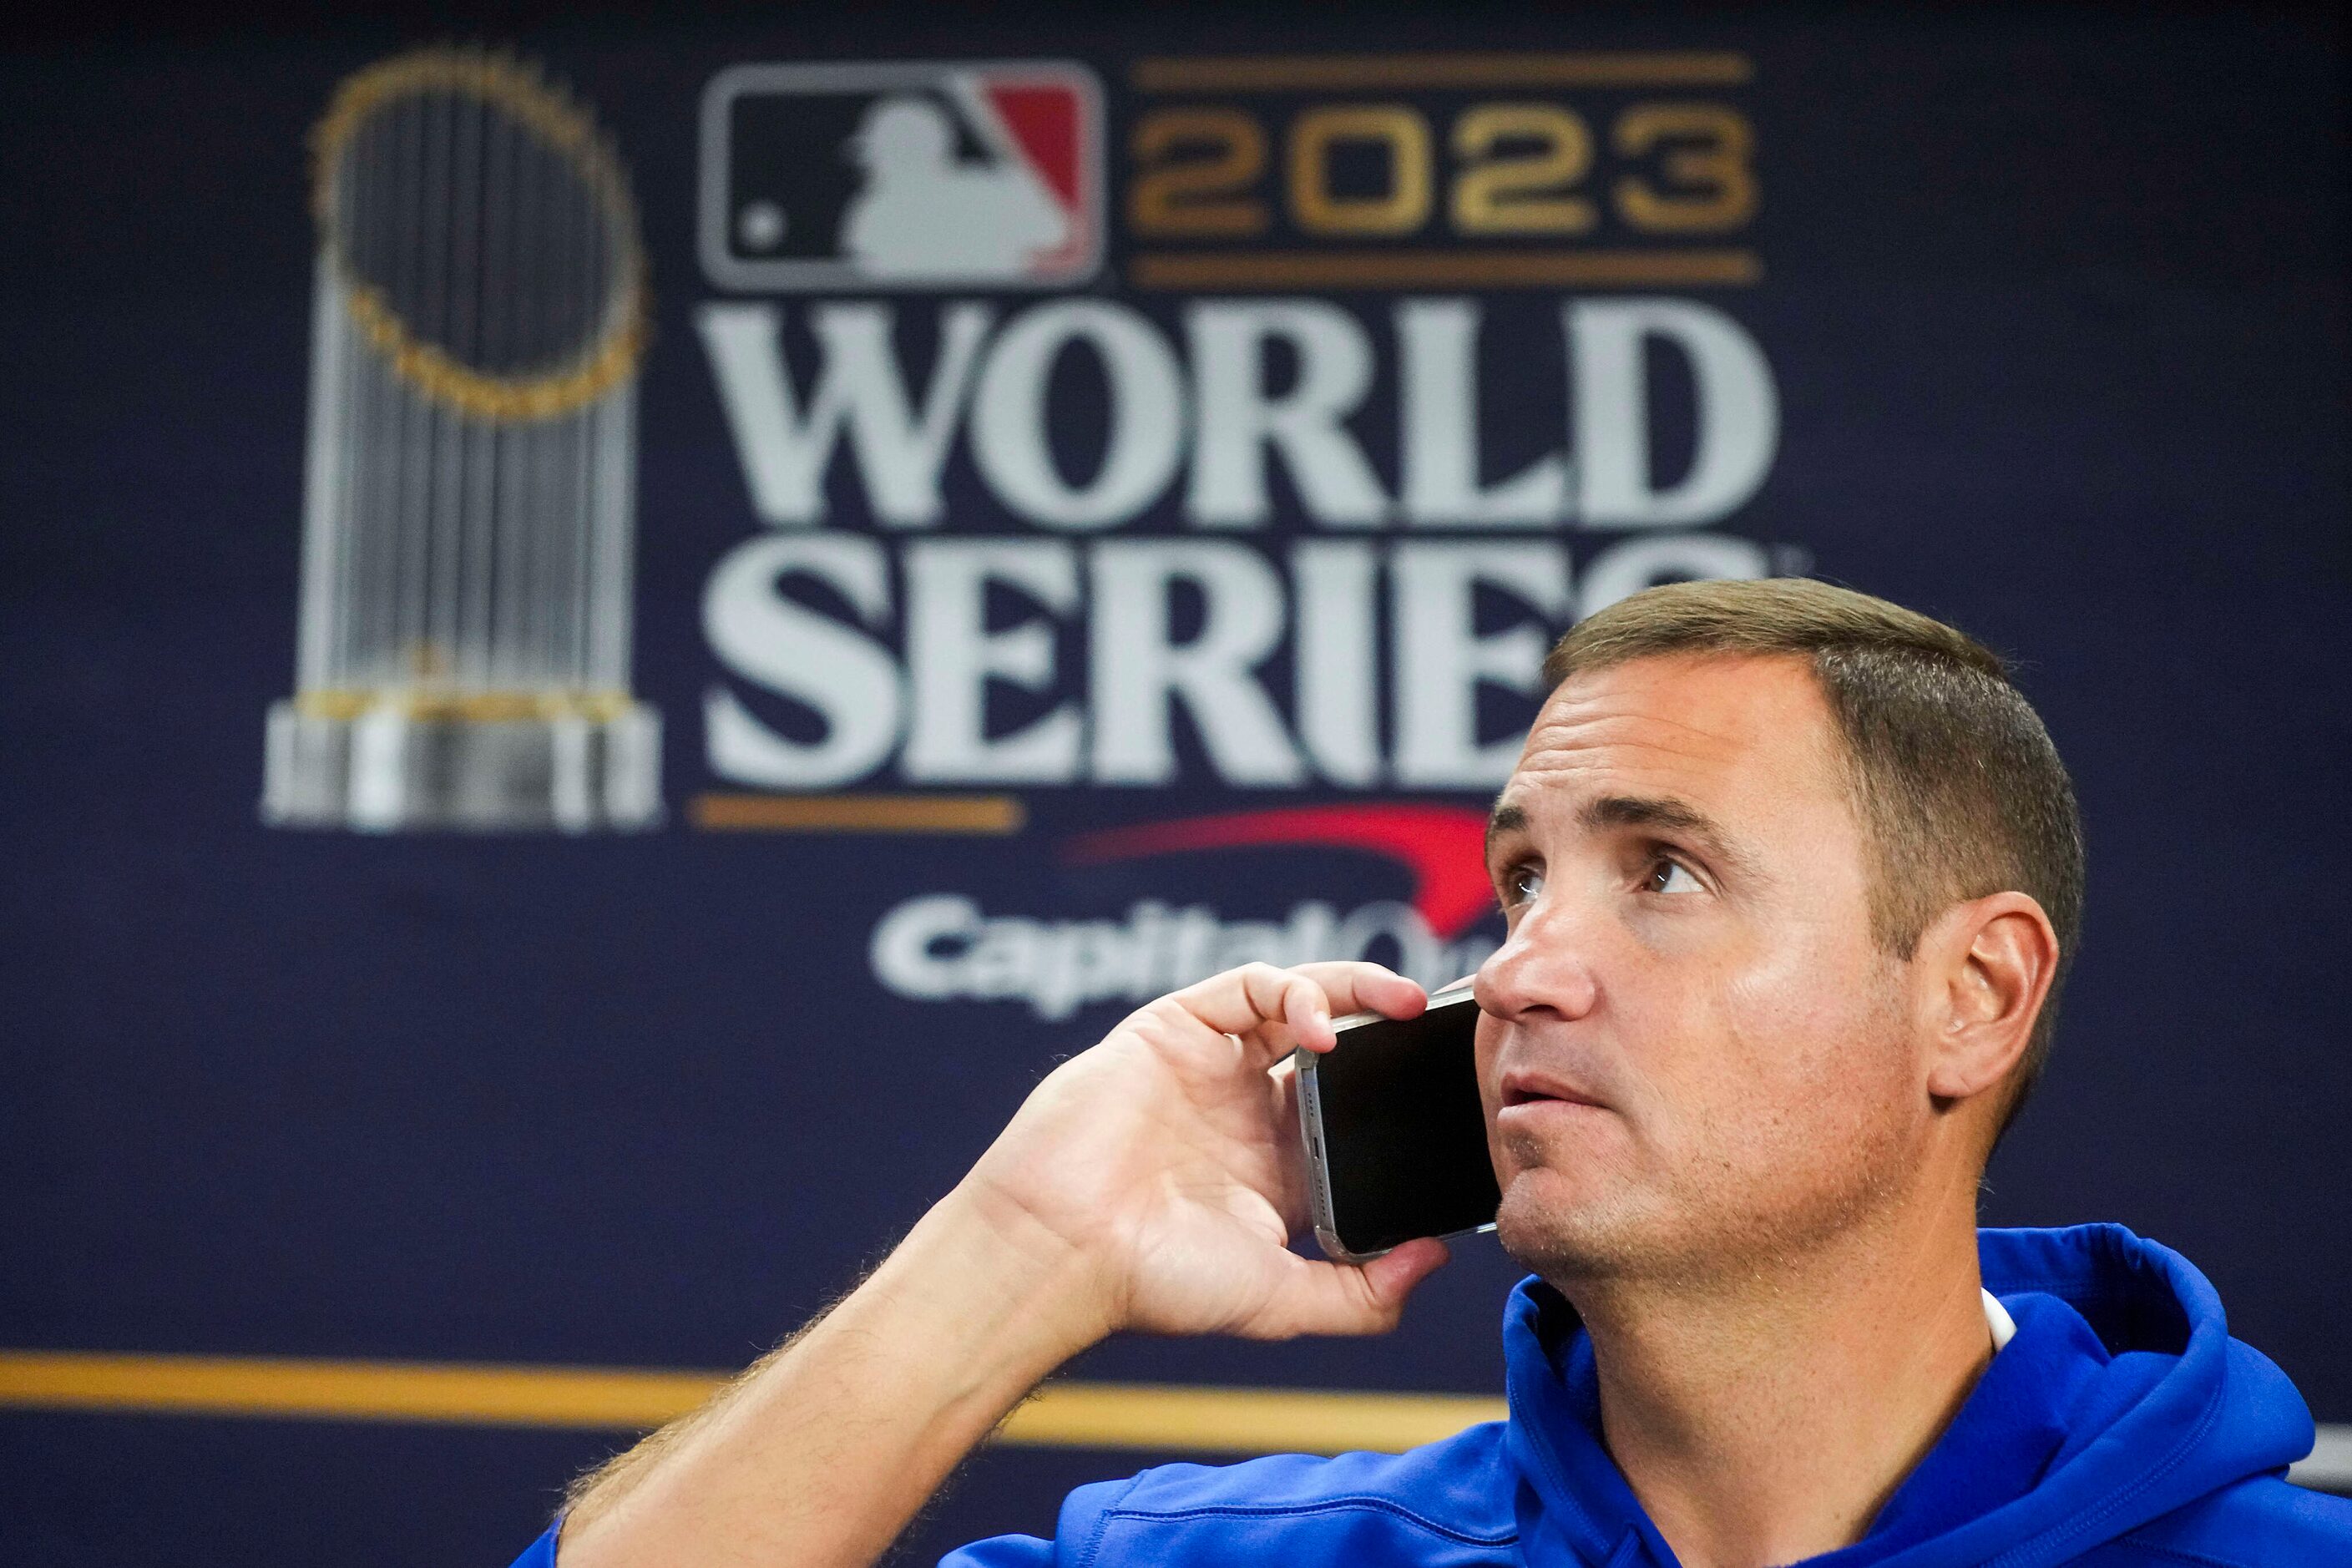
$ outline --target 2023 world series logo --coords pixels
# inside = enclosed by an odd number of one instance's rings
[[[1737,56],[1582,56],[1138,61],[1116,96],[1076,61],[734,67],[705,94],[699,241],[710,297],[695,322],[740,467],[751,531],[711,569],[702,611],[716,676],[705,693],[704,762],[718,785],[755,794],[701,797],[702,820],[762,821],[761,800],[849,788],[929,805],[940,788],[1010,790],[1006,831],[1035,792],[1090,788],[1150,802],[1165,791],[1339,791],[1339,804],[1219,812],[1060,837],[1046,851],[1065,866],[1315,845],[1383,858],[1405,870],[1409,896],[1344,910],[1318,898],[1234,917],[1213,903],[1145,897],[1113,911],[1011,912],[963,890],[908,896],[875,924],[868,963],[883,989],[914,1000],[1016,1000],[1049,1020],[1097,1001],[1135,1001],[1237,961],[1375,955],[1434,986],[1472,970],[1491,946],[1474,805],[1508,773],[1549,640],[1578,615],[1657,581],[1801,568],[1803,554],[1726,530],[1768,481],[1779,447],[1779,395],[1766,352],[1729,304],[1762,277],[1748,235],[1760,200]]]
[[[708,366],[709,403],[740,483],[742,538],[707,567],[698,826],[1020,832],[1038,791],[1141,806],[1053,850],[1082,863],[1308,845],[1381,857],[1408,873],[1405,899],[1242,913],[1145,897],[1111,914],[1006,912],[950,890],[905,899],[874,929],[876,978],[903,995],[1021,998],[1049,1017],[1239,960],[1376,952],[1437,984],[1483,952],[1472,802],[1507,776],[1549,640],[1577,616],[1658,580],[1802,569],[1804,552],[1741,532],[1780,452],[1780,397],[1768,354],[1737,307],[1763,277],[1751,230],[1762,200],[1738,56],[1584,54],[1142,60],[1117,85],[1072,60],[735,65],[711,79],[699,107],[696,255],[709,287],[682,340]],[[299,693],[271,720],[268,817],[288,824],[469,828],[644,826],[659,819],[659,723],[627,689],[634,599],[635,374],[650,314],[635,207],[615,154],[571,95],[504,56],[429,49],[370,67],[341,89],[318,137],[320,256]],[[427,221],[385,228],[373,197],[419,135],[449,143],[417,171]],[[1202,812],[1218,794],[1270,790],[1338,804]]]
[[[784,792],[902,785],[1490,789],[1507,774],[1545,646],[1579,613],[1660,579],[1761,574],[1799,558],[1721,530],[1766,484],[1779,447],[1779,395],[1765,349],[1721,298],[1761,278],[1745,233],[1760,203],[1738,57],[1695,55],[1140,61],[1110,107],[1091,70],[1072,61],[731,68],[711,82],[703,105],[701,258],[714,286],[694,320],[740,469],[751,534],[711,569],[702,613],[717,675],[705,694],[705,763],[725,784]]]

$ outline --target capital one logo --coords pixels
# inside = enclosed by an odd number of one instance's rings
[[[1091,72],[1071,62],[891,62],[735,66],[713,79],[704,97],[700,249],[706,274],[720,287],[751,290],[1060,287],[1086,280],[1099,264],[1103,229],[1100,93]]]
[[[1080,835],[1061,844],[1059,859],[1074,868],[1157,858],[1276,847],[1340,849],[1386,859],[1408,874],[1411,896],[1342,909],[1320,899],[1295,902],[1282,916],[1229,919],[1213,906],[1140,900],[1115,917],[1050,919],[988,912],[970,895],[940,891],[905,899],[880,917],[868,940],[869,966],[882,989],[908,1001],[1020,1001],[1046,1021],[1065,1020],[1085,1006],[1115,1001],[1131,1005],[1254,960],[1288,965],[1340,958],[1381,961],[1432,990],[1475,971],[1495,946],[1484,920],[1496,907],[1482,859],[1486,814],[1465,807],[1397,803],[1281,808],[1144,824]]]

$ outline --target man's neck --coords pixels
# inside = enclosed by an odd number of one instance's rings
[[[1733,1280],[1701,1287],[1579,1282],[1570,1292],[1592,1338],[1605,1438],[1618,1467],[1685,1568],[1754,1568],[1793,1562],[1853,1543],[1957,1413],[1993,1353],[1979,1288],[1971,1206],[1953,1224],[1948,1203],[1908,1212]]]

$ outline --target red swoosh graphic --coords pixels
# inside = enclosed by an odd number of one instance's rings
[[[1484,864],[1485,814],[1459,807],[1392,804],[1389,805],[1297,807],[1230,814],[1097,831],[1068,840],[1064,854],[1077,864],[1097,864],[1175,852],[1265,845],[1328,846],[1370,850],[1403,862],[1415,876],[1414,907],[1437,936],[1450,941],[1493,906],[1496,898]]]

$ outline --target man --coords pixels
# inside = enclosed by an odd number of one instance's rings
[[[2236,1565],[2352,1563],[2352,1504],[2294,1489],[2280,1474],[2312,1446],[2311,1416],[2273,1363],[2229,1339],[2213,1289],[2184,1259],[2116,1226],[1978,1234],[1973,1213],[1983,1164],[2046,1056],[2059,984],[2080,923],[2083,850],[2070,783],[2040,722],[1991,654],[1953,629],[1877,600],[1805,581],[1664,586],[1600,612],[1564,637],[1548,667],[1554,687],[1492,816],[1488,858],[1508,936],[1477,974],[1478,1064],[1507,1250],[1534,1272],[1506,1311],[1510,1418],[1403,1456],[1277,1457],[1218,1469],[1178,1465],[1071,1495],[1053,1543],[1010,1537],[955,1555],[961,1568],[1154,1563],[1668,1565],[2052,1563]],[[1419,1011],[1419,988],[1368,963],[1229,972],[1157,1001],[1045,1079],[977,1165],[857,1290],[718,1398],[582,1483],[561,1531],[562,1567],[870,1563],[971,1447],[1063,1360],[1117,1331],[1279,1337],[1384,1331],[1445,1250],[1417,1240],[1357,1269],[1286,1251],[1304,1215],[1287,1054],[1332,1048],[1335,1013]],[[522,1563],[555,1557],[554,1531]]]

